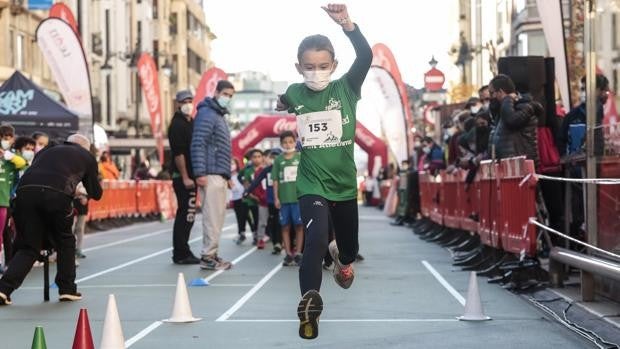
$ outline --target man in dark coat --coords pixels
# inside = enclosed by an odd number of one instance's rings
[[[68,137],[65,143],[46,147],[37,153],[31,165],[21,178],[17,187],[14,205],[14,218],[17,230],[15,245],[15,254],[0,282],[0,305],[11,304],[10,294],[20,286],[48,241],[53,244],[57,252],[57,273],[55,281],[59,287],[59,301],[76,301],[82,298],[75,283],[76,273],[75,258],[76,240],[72,231],[73,215],[72,201],[79,181],[83,184],[90,198],[98,200],[102,197],[102,189],[98,179],[98,168],[96,158],[89,152],[90,142],[84,135],[75,134]]]

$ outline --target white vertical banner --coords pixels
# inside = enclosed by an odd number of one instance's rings
[[[555,73],[556,81],[558,85],[563,105],[567,110],[572,107],[569,94],[568,66],[566,56],[566,50],[561,5],[561,0],[537,0],[537,6],[545,37],[547,46],[549,50],[550,56],[554,58],[555,64]]]
[[[93,131],[93,117],[89,71],[82,45],[79,38],[70,25],[61,19],[57,18],[47,18],[40,23],[36,31],[36,39],[68,108],[79,115],[79,131],[92,139]]]

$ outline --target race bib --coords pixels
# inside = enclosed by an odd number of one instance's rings
[[[268,173],[267,176],[267,185],[269,186],[273,186],[273,181],[271,175],[271,173]]]
[[[298,125],[298,129],[301,141],[303,147],[323,146],[327,146],[339,143],[341,141],[342,133],[342,125],[341,114],[339,110],[332,110],[330,111],[325,111],[309,113],[298,115],[297,121]]]
[[[283,182],[292,182],[296,181],[297,173],[297,166],[285,166],[283,170]]]

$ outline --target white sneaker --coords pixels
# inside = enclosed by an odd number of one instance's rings
[[[333,268],[333,275],[335,280],[337,284],[343,288],[348,289],[351,285],[354,279],[354,270],[352,264],[342,265],[338,257],[339,253],[335,239],[329,245],[329,251],[331,256],[333,260],[334,267]]]

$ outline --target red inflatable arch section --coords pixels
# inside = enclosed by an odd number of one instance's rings
[[[292,115],[259,115],[239,133],[232,141],[232,154],[234,158],[241,160],[246,152],[265,138],[274,137],[278,137],[281,132],[288,130],[296,132],[296,118]],[[355,141],[368,155],[368,170],[371,174],[375,165],[375,159],[380,160],[381,166],[387,166],[387,146],[383,141],[374,135],[359,122],[357,121]]]

